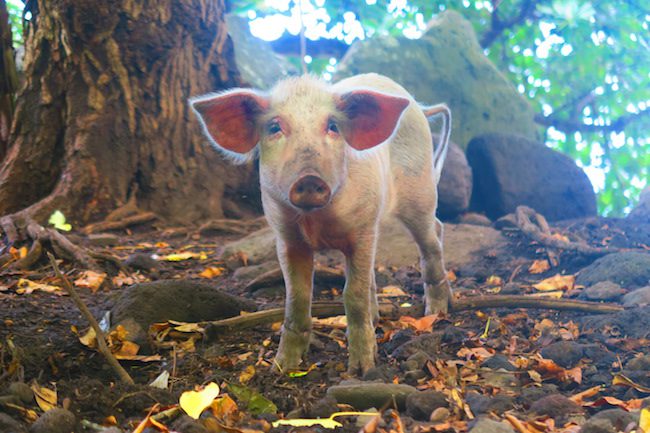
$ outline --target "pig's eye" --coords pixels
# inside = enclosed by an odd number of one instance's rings
[[[278,133],[282,131],[280,124],[277,120],[272,120],[267,126],[267,130],[268,134],[273,135]]]
[[[339,133],[339,129],[337,124],[333,119],[329,119],[327,128],[328,132],[330,132]]]

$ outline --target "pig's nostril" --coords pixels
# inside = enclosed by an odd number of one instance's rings
[[[300,184],[296,189],[296,190],[298,193],[302,193],[304,192],[304,188],[302,184]]]

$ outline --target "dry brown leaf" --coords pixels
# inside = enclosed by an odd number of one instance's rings
[[[418,319],[408,316],[402,316],[399,320],[399,322],[416,331],[420,332],[424,332],[431,331],[434,323],[441,319],[438,314],[433,314]]]
[[[392,285],[391,285],[381,288],[378,292],[378,297],[393,297],[408,296],[400,287]]]
[[[533,285],[534,288],[540,291],[572,290],[575,283],[575,275],[564,275],[556,274],[555,276],[545,279],[538,283]]]
[[[208,279],[214,278],[219,276],[223,273],[224,269],[224,268],[213,266],[212,266],[205,268],[199,275],[200,277]]]
[[[548,261],[549,260],[543,259],[539,260],[535,260],[528,269],[529,274],[540,274],[550,269],[550,265]]]
[[[313,321],[313,326],[318,327],[329,327],[337,329],[347,329],[347,318],[344,314],[339,316],[335,316],[324,318],[315,318],[311,321]]]
[[[54,408],[57,406],[57,395],[56,391],[43,387],[39,386],[35,380],[30,387],[34,393],[38,406],[45,412]]]
[[[256,369],[253,365],[249,365],[240,373],[239,378],[239,382],[243,384],[247,383],[254,377],[256,373]]]
[[[105,280],[108,274],[104,273],[100,273],[89,270],[81,273],[80,277],[74,281],[74,286],[82,288],[88,288],[94,293],[98,290]]]
[[[43,291],[48,293],[52,293],[62,295],[63,292],[61,287],[40,283],[35,282],[27,279],[20,278],[17,283],[15,292],[18,294],[30,294],[35,291]]]

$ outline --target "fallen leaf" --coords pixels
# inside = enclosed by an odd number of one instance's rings
[[[552,291],[539,293],[535,293],[527,295],[528,296],[532,297],[549,298],[556,298],[558,299],[563,297],[564,293],[563,291],[559,290],[555,291]]]
[[[158,257],[158,260],[169,261],[174,262],[183,261],[191,259],[197,259],[204,260],[208,258],[205,252],[198,253],[186,251],[181,253],[175,253]]]
[[[644,407],[641,411],[639,419],[639,427],[642,431],[642,432],[646,433],[650,432],[650,409]]]
[[[333,429],[344,426],[342,424],[334,420],[334,418],[342,416],[367,416],[378,417],[379,413],[367,412],[336,412],[328,418],[322,419],[292,419],[278,420],[272,423],[272,426],[277,428],[282,425],[286,425],[296,427],[307,427],[315,425],[319,425],[328,429]]]
[[[211,382],[202,389],[198,391],[189,391],[183,392],[179,400],[180,407],[191,417],[195,419],[198,419],[202,412],[207,408],[211,406],[213,402],[220,392],[219,386],[215,383]]]
[[[63,294],[61,287],[39,283],[26,279],[20,278],[15,286],[17,287],[16,292],[18,294],[30,294],[35,291],[41,291],[49,293]]]
[[[639,384],[635,382],[626,376],[621,374],[616,374],[613,379],[612,382],[613,385],[618,385],[631,387],[641,392],[646,393],[650,393],[650,388]]]
[[[400,317],[399,322],[415,330],[420,332],[424,332],[431,331],[434,323],[441,319],[438,314],[433,314],[418,319],[408,316],[404,316]]]
[[[208,267],[199,274],[200,277],[209,279],[212,278],[219,276],[223,273],[224,269],[220,267],[210,266],[212,267]]]
[[[97,291],[107,277],[107,273],[100,273],[89,270],[83,272],[78,279],[74,281],[74,285],[78,287],[90,289],[94,294]]]
[[[486,280],[486,284],[492,286],[499,286],[503,285],[503,281],[500,277],[495,275],[490,275]]]
[[[549,270],[550,266],[549,262],[545,259],[540,259],[542,260],[535,260],[528,269],[529,274],[540,274]]]
[[[306,375],[312,371],[317,368],[317,364],[313,363],[315,364],[311,364],[309,368],[305,370],[300,370],[287,372],[287,375],[291,378],[298,378],[306,376]]]
[[[228,384],[228,391],[234,395],[240,403],[244,404],[246,408],[252,415],[257,416],[266,413],[277,413],[277,408],[274,403],[267,399],[258,392],[251,389],[243,385],[239,385],[230,383],[232,384]]]
[[[329,327],[337,329],[347,329],[347,318],[344,314],[340,316],[335,316],[323,318],[317,318],[313,319],[313,326],[318,327]]]
[[[400,287],[392,285],[391,285],[383,287],[379,290],[378,297],[393,297],[408,296]]]
[[[556,274],[555,276],[545,279],[538,283],[533,285],[534,288],[540,291],[570,290],[574,287],[575,279],[575,275],[564,275]]]
[[[159,376],[150,383],[149,386],[161,389],[168,389],[169,385],[169,381],[170,375],[169,371],[165,370],[159,374]]]
[[[239,382],[243,384],[245,384],[248,382],[255,376],[256,372],[255,368],[253,365],[249,365],[240,373],[239,378]]]
[[[70,224],[66,223],[66,219],[63,213],[59,210],[55,210],[51,215],[48,221],[49,224],[54,226],[55,230],[56,229],[68,232],[73,228]]]
[[[30,387],[34,393],[38,406],[45,412],[54,408],[57,406],[57,395],[56,391],[43,387],[39,386],[37,382],[34,381]]]
[[[227,421],[233,418],[239,411],[238,407],[236,403],[230,396],[226,394],[214,400],[210,407],[213,415],[218,419],[223,421]]]

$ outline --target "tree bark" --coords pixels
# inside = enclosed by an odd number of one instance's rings
[[[240,78],[235,66],[233,48],[225,26],[223,0],[32,0],[29,4],[32,17],[26,28],[25,59],[25,84],[18,98],[11,147],[0,169],[0,215],[19,211],[43,223],[54,209],[60,209],[72,222],[83,223],[100,218],[109,211],[123,205],[135,194],[139,208],[154,212],[166,219],[178,222],[224,215],[223,201],[233,194],[256,194],[251,167],[232,167],[208,146],[187,103],[190,96],[238,85]]]
[[[12,44],[12,33],[7,6],[5,0],[0,0],[0,162],[2,161],[7,151],[9,143],[9,133],[13,117],[14,105],[14,99],[18,84],[17,74],[14,57],[14,52]]]

